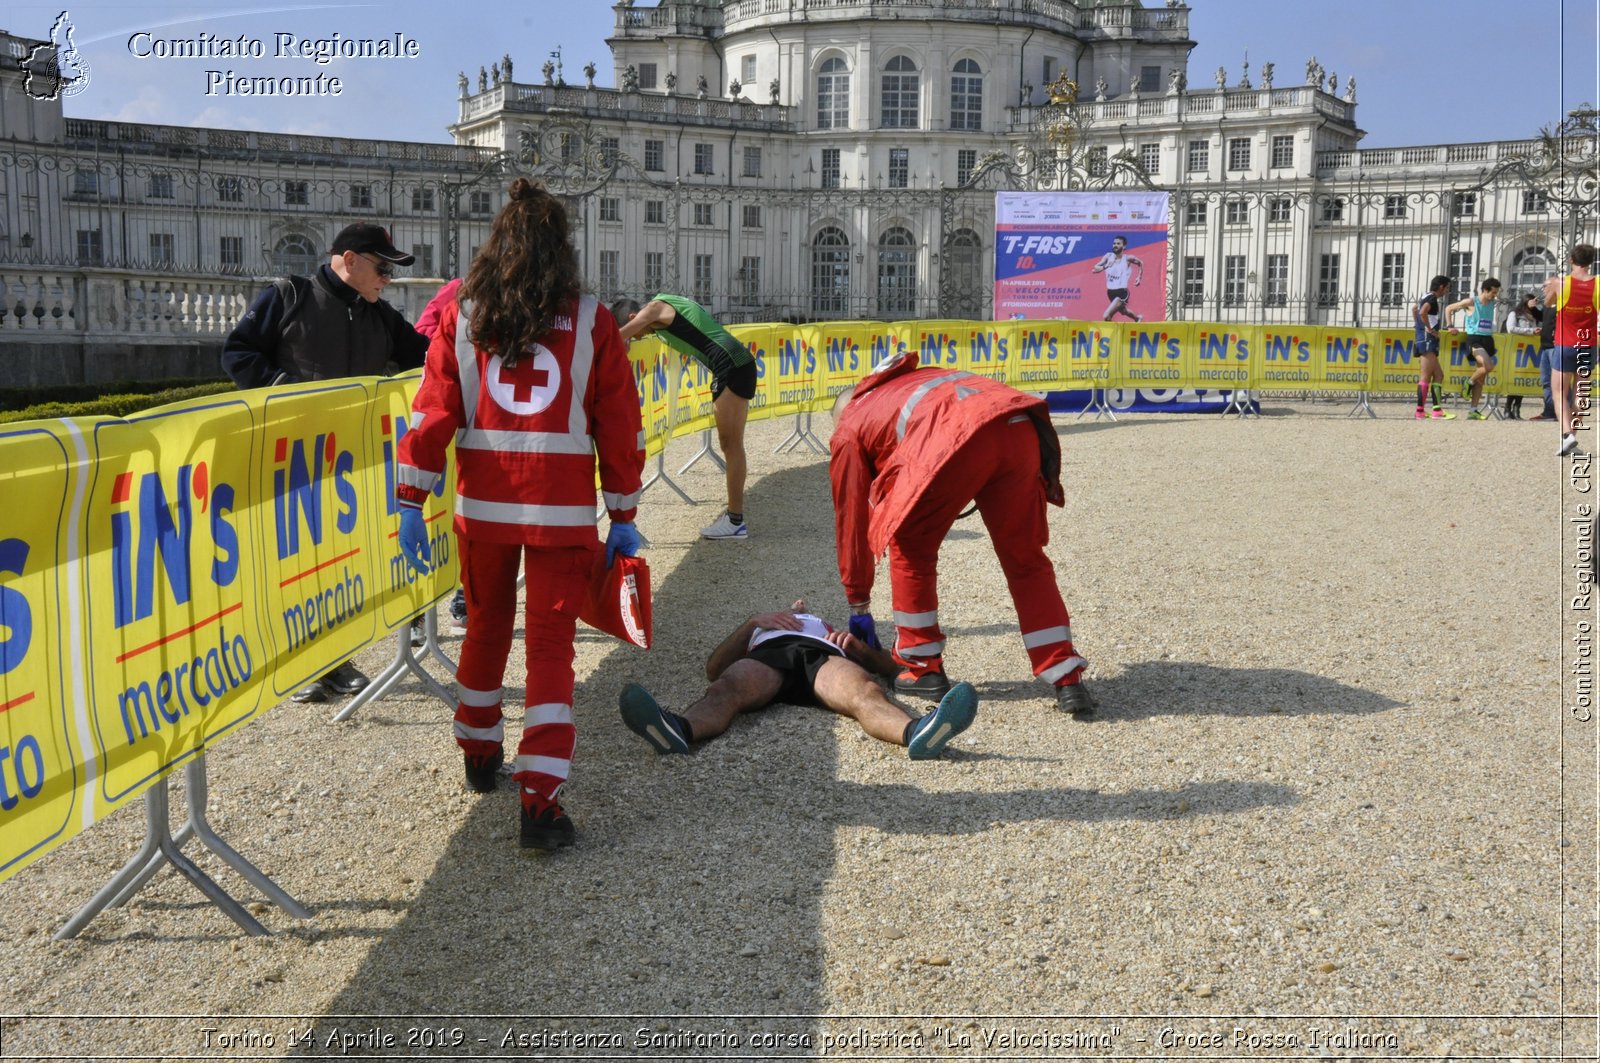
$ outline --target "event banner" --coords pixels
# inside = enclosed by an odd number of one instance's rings
[[[81,813],[86,766],[82,752],[88,748],[88,720],[81,685],[68,679],[82,668],[83,646],[70,640],[81,579],[68,534],[70,518],[82,505],[88,466],[86,443],[80,432],[41,422],[0,430],[0,494],[7,500],[5,530],[0,535],[0,828],[0,879],[93,821]]]
[[[212,396],[159,408],[131,418],[36,421],[0,431],[0,502],[9,516],[0,545],[0,879],[142,793],[152,783],[249,721],[305,681],[407,624],[413,616],[452,591],[460,576],[449,515],[455,496],[441,486],[425,507],[437,569],[422,579],[412,575],[397,552],[398,510],[393,501],[397,452],[418,378],[360,379]]]
[[[679,378],[680,355],[656,337],[641,336],[630,343],[629,353],[640,403],[641,419],[646,439],[646,454],[652,457],[659,453],[670,433]]]
[[[1168,193],[1112,190],[1097,192],[997,192],[994,307],[996,319],[1068,319],[1090,321],[1156,321],[1166,317]]]

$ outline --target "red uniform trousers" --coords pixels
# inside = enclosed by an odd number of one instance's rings
[[[459,745],[470,756],[490,758],[501,751],[503,741],[502,684],[514,634],[518,568],[525,565],[526,718],[514,765],[514,776],[525,793],[553,801],[569,774],[575,741],[572,707],[575,683],[573,665],[577,616],[585,596],[598,546],[559,548],[460,539],[461,571],[469,619],[457,672],[458,708],[455,715],[455,734]]]
[[[1034,675],[1056,686],[1078,682],[1087,663],[1074,649],[1068,612],[1056,583],[1053,565],[1043,550],[1049,539],[1044,486],[1040,473],[1039,439],[1030,417],[1021,415],[984,426],[946,462],[916,508],[896,529],[887,545],[896,631],[895,659],[912,671],[941,668],[945,637],[938,624],[937,567],[939,547],[962,509],[974,498],[989,534],[1009,587]]]

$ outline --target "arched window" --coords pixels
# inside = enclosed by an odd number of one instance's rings
[[[915,313],[916,283],[916,253],[915,240],[909,231],[900,226],[886,231],[878,241],[878,269],[877,274],[878,312],[886,317],[907,316]]]
[[[322,258],[309,238],[300,234],[288,234],[278,241],[273,252],[273,261],[274,271],[281,274],[309,275],[315,271]]]
[[[1546,278],[1560,272],[1555,255],[1543,246],[1532,246],[1519,251],[1513,256],[1505,290],[1512,300],[1518,300],[1527,293],[1540,291]]]
[[[812,253],[812,312],[818,315],[843,315],[848,312],[850,285],[850,243],[842,230],[830,226],[819,231],[813,240]]]
[[[982,318],[985,293],[982,274],[981,241],[977,233],[970,229],[960,229],[953,233],[947,247],[944,262],[945,269],[949,271],[948,289],[952,296],[950,306],[942,312],[959,319],[976,320]]]
[[[951,130],[981,130],[983,81],[981,69],[978,63],[971,59],[962,59],[955,64],[951,81],[950,126]]]
[[[919,93],[920,79],[915,62],[907,56],[896,56],[887,63],[882,80],[882,128],[917,128],[919,124]]]
[[[850,74],[845,60],[838,57],[827,59],[821,66],[817,78],[817,128],[822,129],[847,127],[849,123]]]

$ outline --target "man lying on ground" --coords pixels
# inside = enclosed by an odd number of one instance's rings
[[[679,714],[663,710],[644,688],[630,683],[618,698],[623,721],[661,753],[687,753],[692,743],[721,735],[738,714],[777,702],[819,706],[855,719],[867,734],[882,741],[907,747],[912,760],[938,757],[950,739],[972,725],[978,702],[974,687],[963,681],[952,686],[932,713],[915,719],[887,698],[873,675],[893,678],[901,669],[892,656],[804,611],[803,599],[789,611],[753,615],[719,644],[707,660],[706,673],[712,684],[701,698]]]

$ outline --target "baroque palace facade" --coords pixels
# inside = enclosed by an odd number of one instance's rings
[[[1595,238],[1593,133],[1572,138],[1361,149],[1355,87],[1310,59],[1291,73],[1268,65],[1190,79],[1189,6],[1089,0],[662,0],[655,6],[616,5],[611,88],[597,85],[592,67],[573,85],[549,62],[536,82],[513,80],[510,58],[459,82],[455,144],[377,141],[71,119],[24,84],[40,41],[0,33],[0,385],[215,370],[207,360],[262,278],[312,268],[341,225],[358,218],[383,222],[419,262],[389,296],[414,316],[442,278],[463,272],[514,172],[536,175],[571,202],[586,280],[604,298],[676,290],[695,296],[729,321],[990,317],[994,260],[994,196],[997,191],[1124,188],[1170,192],[1168,311],[1171,319],[1354,325],[1408,325],[1409,303],[1436,272],[1453,276],[1459,292],[1491,273],[1505,280],[1508,299],[1557,269],[1570,242]],[[167,350],[170,362],[129,374],[120,353],[132,346]]]

